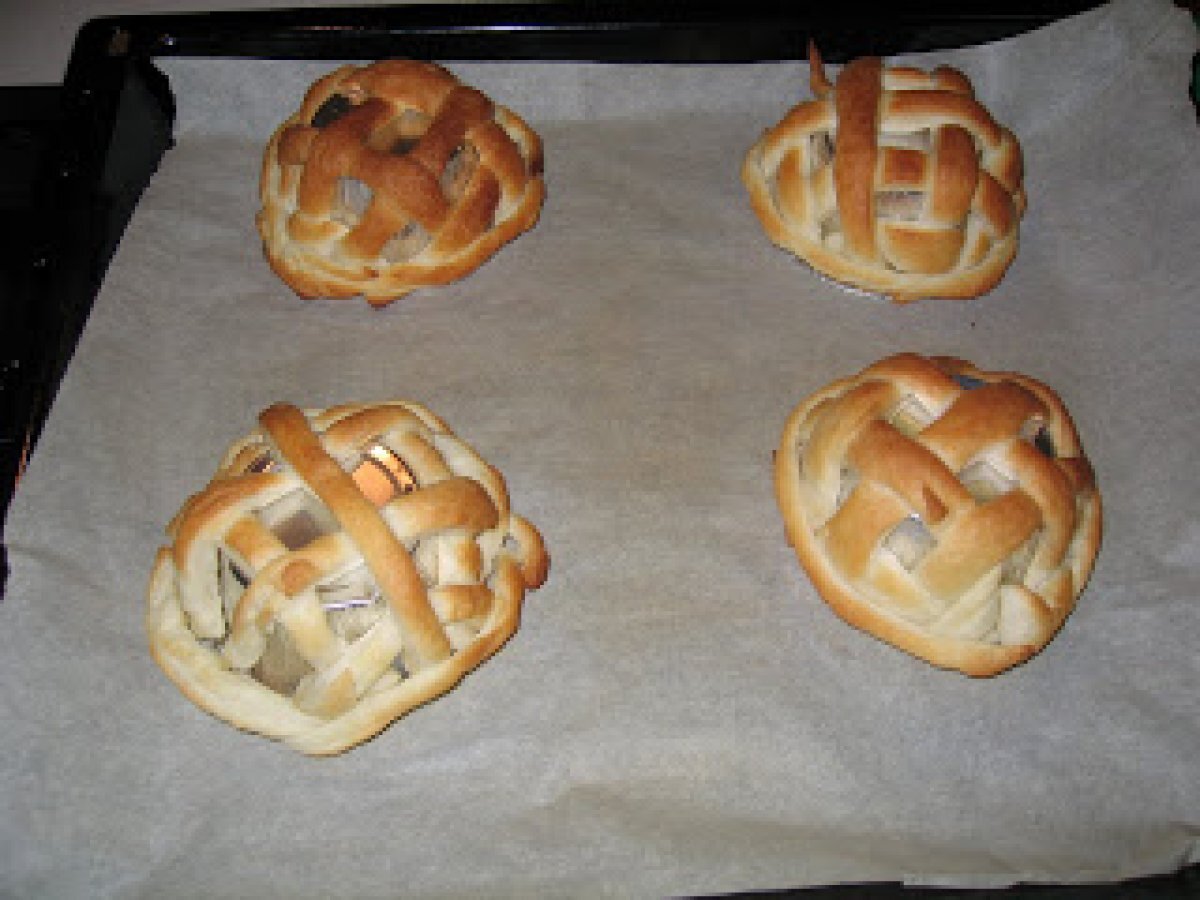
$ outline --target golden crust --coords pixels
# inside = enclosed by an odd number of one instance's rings
[[[442,695],[515,633],[525,592],[543,584],[550,564],[540,532],[510,509],[503,478],[429,411],[416,403],[397,402],[304,411],[283,403],[272,406],[260,415],[260,428],[231,447],[211,484],[188,500],[167,528],[171,542],[157,553],[147,594],[146,627],[153,659],[183,693],[204,710],[240,728],[281,740],[309,755],[334,755],[370,738],[416,706]]]
[[[835,85],[827,80],[816,48],[810,48],[812,90],[817,99],[800,103],[749,149],[740,172],[754,211],[770,239],[822,273],[842,283],[905,302],[927,297],[966,300],[993,289],[1017,253],[1019,221],[1026,207],[1020,147],[1012,133],[999,125],[974,97],[968,79],[959,71],[944,66],[928,74],[914,68],[887,68],[874,56],[853,60],[843,68]]]
[[[1052,639],[1073,608],[1092,570],[1101,539],[1103,509],[1094,476],[1065,407],[1049,386],[1017,373],[983,371],[960,359],[899,354],[821,389],[797,405],[786,422],[775,459],[776,494],[790,544],[823,599],[846,622],[933,664],[978,677],[992,676],[1030,658]]]
[[[519,116],[458,81],[449,71],[432,63],[388,59],[365,67],[343,66],[311,85],[299,109],[276,130],[265,148],[260,179],[260,210],[256,219],[267,261],[278,276],[303,297],[364,298],[373,305],[382,306],[420,287],[445,284],[464,277],[537,222],[545,196],[541,139]]]

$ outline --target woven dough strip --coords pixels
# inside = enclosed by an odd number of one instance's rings
[[[811,88],[817,99],[800,103],[753,145],[743,161],[742,176],[755,212],[770,239],[834,281],[906,302],[926,297],[965,299],[990,291],[1001,279],[1017,252],[1018,225],[1026,207],[1021,150],[1011,131],[1000,126],[976,99],[967,76],[948,66],[927,73],[911,67],[888,67],[872,56],[853,60],[842,69],[835,85],[826,79],[819,53],[810,47]]]
[[[263,156],[257,224],[269,264],[302,297],[365,297],[372,305],[382,306],[417,288],[454,282],[475,270],[505,244],[536,224],[545,196],[541,139],[522,119],[433,63],[388,59],[365,67],[343,66],[313,84],[298,110],[273,133]]]
[[[790,542],[822,598],[847,622],[936,665],[978,676],[991,676],[1029,658],[1051,640],[1073,608],[1091,572],[1100,543],[1102,520],[1100,493],[1070,417],[1058,396],[1043,383],[1013,372],[985,372],[962,360],[899,354],[819,390],[800,403],[787,420],[776,455],[776,493]]]

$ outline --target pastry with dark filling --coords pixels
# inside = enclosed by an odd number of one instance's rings
[[[263,155],[257,223],[266,256],[274,271],[302,297],[362,297],[378,307],[421,287],[450,283],[474,271],[507,243],[536,224],[544,198],[542,143],[538,135],[517,115],[433,63],[389,59],[363,67],[343,66],[311,85],[299,109],[274,132]]]

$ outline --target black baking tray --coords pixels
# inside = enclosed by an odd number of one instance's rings
[[[175,109],[171,87],[155,61],[167,57],[361,60],[400,56],[452,62],[474,60],[633,62],[718,64],[804,58],[809,40],[817,41],[827,61],[967,46],[1010,37],[1100,5],[1078,0],[1028,0],[1024,2],[913,2],[886,7],[850,0],[829,4],[738,2],[627,2],[542,2],[315,8],[104,17],[87,22],[78,33],[62,84],[0,89],[0,353],[0,560],[3,553],[3,519],[25,462],[31,454],[119,240],[143,190],[172,143]],[[895,883],[780,889],[742,896],[844,898],[1037,898],[1069,900],[1200,896],[1200,870],[1193,867],[1159,876],[1105,885],[1021,885],[985,891],[908,887]]]

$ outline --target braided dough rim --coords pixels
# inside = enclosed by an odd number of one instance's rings
[[[805,398],[788,415],[774,459],[775,494],[784,523],[787,540],[822,600],[847,624],[939,668],[955,670],[974,678],[992,677],[1030,659],[1051,642],[1074,609],[1090,577],[1099,550],[1103,528],[1103,513],[1100,489],[1094,485],[1076,537],[1081,552],[1076,567],[1076,590],[1069,602],[1056,609],[1055,618],[1043,639],[1033,643],[1005,645],[928,634],[923,628],[859,598],[857,592],[843,580],[814,540],[814,531],[807,518],[802,497],[802,475],[794,451],[809,413],[824,401],[840,397],[870,369],[913,361],[923,364],[926,358],[910,353],[900,353],[884,359],[859,372],[834,381]],[[952,366],[956,372],[984,381],[1011,381],[1031,391],[1075,430],[1069,414],[1055,392],[1044,383],[1013,371],[985,371],[964,360],[950,357],[927,357],[928,361]]]
[[[405,262],[381,265],[373,278],[352,278],[319,255],[295,249],[287,231],[290,212],[276,187],[280,179],[279,144],[288,127],[308,124],[321,106],[344,81],[369,66],[344,65],[321,77],[309,87],[299,108],[273,131],[262,156],[259,183],[260,208],[254,217],[266,261],[273,272],[303,299],[352,299],[362,296],[372,307],[383,307],[420,288],[448,285],[471,274],[499,252],[502,247],[533,228],[539,220],[546,196],[543,168],[543,146],[540,136],[514,111],[492,100],[496,121],[522,152],[529,176],[526,191],[518,206],[491,228],[441,262],[433,263]],[[451,72],[434,63],[418,63],[439,70],[462,84]]]
[[[1019,246],[1019,221],[1023,216],[1026,203],[1023,184],[1014,210],[1015,222],[1010,234],[994,244],[987,265],[960,272],[929,274],[899,272],[860,263],[817,242],[808,239],[784,219],[772,197],[770,177],[763,164],[763,157],[773,134],[787,127],[787,116],[766,130],[747,152],[739,174],[748,194],[752,209],[769,239],[778,247],[789,252],[816,272],[844,287],[890,298],[896,303],[909,303],[924,299],[967,300],[986,294],[999,284],[1016,256]],[[815,46],[809,44],[810,69],[824,81],[823,65]],[[818,101],[802,101],[797,107]],[[1011,135],[1008,130],[997,124],[997,128]]]
[[[521,565],[509,555],[497,556],[494,577],[494,602],[475,639],[443,661],[426,667],[389,688],[364,696],[350,709],[328,720],[309,714],[242,671],[232,669],[202,645],[189,625],[181,603],[178,572],[171,544],[158,549],[151,572],[143,621],[152,658],[172,683],[201,710],[241,730],[279,740],[308,756],[337,755],[373,738],[414,709],[449,692],[470,672],[496,653],[517,632],[525,592],[542,586],[548,574],[549,559],[542,536],[530,522],[510,510],[508,514],[510,533],[518,541],[524,558]],[[454,434],[433,412],[412,401],[391,401],[447,433]],[[328,408],[325,413],[362,409],[383,404],[360,404]],[[320,411],[308,410],[304,414],[309,417]]]

